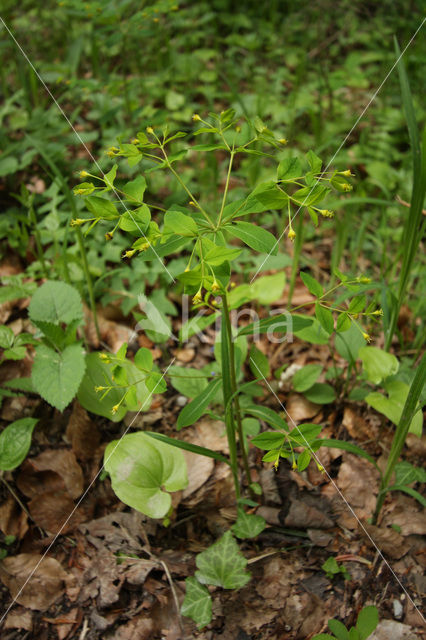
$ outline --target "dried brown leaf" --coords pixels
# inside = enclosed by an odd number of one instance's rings
[[[20,604],[30,609],[43,611],[49,608],[63,593],[64,582],[67,578],[67,574],[56,559],[35,554],[25,553],[5,558],[0,565],[0,579],[9,590],[12,597]]]
[[[22,539],[28,530],[28,521],[26,513],[21,509],[12,496],[8,496],[5,502],[0,505],[0,529],[5,536],[12,535],[19,539]]]
[[[30,458],[25,461],[21,468],[21,472],[17,482],[20,489],[27,497],[33,497],[47,491],[58,491],[66,489],[71,497],[75,499],[79,497],[82,493],[84,488],[83,475],[82,470],[76,459],[75,455],[72,451],[64,449],[55,450],[51,449],[43,452],[35,458]]]
[[[86,460],[90,460],[99,444],[100,440],[100,433],[95,423],[91,420],[83,407],[76,401],[73,403],[73,410],[68,423],[66,431],[66,436],[72,447],[77,459]]]

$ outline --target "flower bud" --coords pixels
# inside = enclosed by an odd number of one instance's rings
[[[288,237],[293,243],[296,236],[296,232],[292,229],[294,228],[290,228],[289,232],[288,233]]]
[[[199,114],[196,113],[192,115],[192,120],[195,121],[201,121],[201,116],[200,118]]]

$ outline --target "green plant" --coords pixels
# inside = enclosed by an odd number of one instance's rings
[[[378,609],[374,606],[366,606],[359,612],[356,624],[348,630],[342,622],[333,619],[328,621],[328,626],[330,630],[334,635],[323,633],[313,636],[312,640],[367,640],[376,628],[379,622],[378,615]]]
[[[344,565],[339,565],[335,557],[329,557],[321,566],[322,570],[325,572],[327,577],[331,580],[335,577],[339,575],[343,576],[345,580],[350,580],[351,576]]]
[[[356,320],[361,314],[370,317],[376,315],[363,292],[370,282],[367,278],[350,278],[339,273],[340,283],[328,292],[306,271],[301,276],[315,300],[316,319],[287,312],[258,320],[238,329],[232,327],[232,312],[254,298],[269,302],[279,297],[284,284],[281,274],[263,277],[253,284],[233,287],[231,265],[242,253],[241,243],[266,257],[277,252],[279,243],[271,231],[246,219],[271,210],[283,211],[288,223],[288,236],[292,241],[297,236],[292,226],[292,209],[305,209],[316,226],[319,216],[332,217],[333,213],[319,204],[333,188],[341,192],[350,192],[350,171],[321,172],[322,161],[311,151],[306,156],[306,170],[299,158],[280,154],[285,140],[274,135],[258,117],[252,122],[240,122],[231,108],[205,121],[196,113],[192,119],[202,125],[194,134],[208,136],[210,142],[181,146],[185,132],[169,133],[167,126],[159,133],[151,126],[131,141],[109,149],[109,157],[126,157],[130,166],[149,161],[154,166],[144,171],[147,179],[157,170],[168,170],[177,183],[179,198],[166,209],[146,203],[147,180],[141,175],[121,186],[117,186],[118,164],[101,177],[83,170],[80,175],[87,180],[74,188],[74,194],[83,196],[90,216],[73,220],[70,224],[79,228],[88,225],[85,234],[99,224],[107,225],[106,240],[110,240],[121,230],[135,239],[122,258],[156,262],[178,251],[187,251],[186,266],[176,276],[184,294],[192,296],[193,308],[209,312],[191,319],[181,328],[180,339],[186,339],[220,318],[220,327],[214,351],[216,361],[201,371],[171,367],[163,373],[151,373],[152,363],[146,350],[140,349],[131,363],[126,357],[126,344],[117,355],[101,354],[103,361],[111,367],[109,384],[96,386],[104,395],[121,392],[121,400],[112,407],[113,414],[126,409],[130,398],[136,403],[141,380],[130,380],[127,373],[130,366],[150,375],[144,382],[150,393],[142,403],[142,408],[153,392],[166,390],[164,377],[170,377],[172,384],[193,399],[180,411],[176,425],[179,430],[193,424],[206,412],[217,417],[216,408],[221,403],[229,449],[229,458],[207,449],[156,433],[131,434],[109,445],[105,453],[105,467],[111,476],[112,486],[122,500],[149,515],[168,518],[171,502],[168,492],[184,488],[183,460],[171,448],[181,448],[227,462],[231,469],[238,508],[238,521],[218,542],[197,557],[198,573],[189,582],[183,610],[201,626],[207,623],[211,614],[210,596],[203,584],[234,588],[242,586],[250,577],[244,569],[246,563],[233,536],[247,538],[256,536],[266,525],[261,517],[246,512],[244,507],[258,505],[252,500],[262,489],[252,481],[248,457],[248,434],[253,435],[250,443],[267,451],[263,459],[277,466],[281,457],[289,459],[294,467],[303,472],[323,441],[319,439],[321,425],[303,424],[290,431],[285,420],[274,411],[252,402],[259,384],[270,373],[267,360],[254,344],[250,349],[249,361],[255,380],[241,385],[242,367],[248,353],[247,336],[291,332],[314,341],[319,332],[328,340],[334,329],[333,312],[339,313],[338,330],[345,331],[353,324],[363,333]],[[208,199],[202,204],[176,168],[189,152],[226,153],[229,158],[223,192],[215,211]],[[240,159],[252,155],[265,158],[269,180],[258,184],[243,197],[232,198],[229,187],[234,166]],[[165,324],[152,308],[140,326],[156,330]],[[349,304],[336,306],[330,302],[330,294],[341,286],[345,288]],[[242,462],[251,499],[243,497],[244,484],[240,481],[239,458]],[[317,385],[316,396],[327,393],[334,398],[333,389],[327,385]],[[259,434],[260,420],[273,427],[276,431]],[[265,145],[277,150],[280,156],[260,150]],[[150,438],[156,438],[159,446],[149,445]],[[169,150],[170,144],[178,144],[177,150]],[[168,337],[167,328],[160,330]],[[190,204],[182,205],[184,197]]]

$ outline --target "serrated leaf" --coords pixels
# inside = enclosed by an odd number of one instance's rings
[[[251,248],[261,253],[266,253],[276,255],[278,251],[278,243],[275,237],[268,231],[262,227],[250,223],[242,222],[236,222],[231,226],[226,228],[230,233],[240,239]]]
[[[177,420],[177,429],[179,430],[184,427],[194,424],[205,412],[209,404],[211,403],[222,383],[222,378],[218,378],[211,381],[203,391],[187,405],[183,409],[180,413]]]
[[[208,624],[212,618],[212,600],[208,589],[203,585],[194,577],[189,577],[185,579],[186,588],[186,592],[184,600],[181,607],[181,611],[182,615],[189,617],[196,623],[198,628],[200,629]]]
[[[246,570],[247,561],[240,551],[237,543],[233,537],[231,531],[227,531],[222,537],[205,551],[197,555],[196,562],[198,569],[195,573],[196,578],[203,584],[208,584],[218,586],[227,589],[237,589],[243,587],[250,579],[250,575]]]
[[[323,368],[322,365],[311,364],[303,367],[294,374],[292,381],[295,391],[301,393],[309,389],[317,380],[321,373]]]
[[[66,347],[61,354],[44,345],[37,347],[32,370],[32,382],[37,393],[50,404],[61,411],[70,403],[77,393],[85,371],[85,356],[81,345],[75,344]]]
[[[5,471],[9,471],[18,467],[25,458],[31,445],[31,439],[33,430],[39,419],[29,418],[23,418],[13,422],[6,427],[0,435],[0,470]]]
[[[181,451],[177,448],[160,441],[155,440],[148,435],[141,432],[124,435],[120,440],[110,442],[105,450],[104,459],[104,466],[111,478],[112,487],[120,500],[126,504],[152,518],[162,518],[169,512],[171,505],[171,497],[169,493],[183,489],[187,486],[187,475],[185,459]]]
[[[264,530],[266,523],[263,517],[253,514],[248,514],[242,508],[238,508],[238,515],[237,520],[231,529],[235,536],[241,539],[247,539],[254,538]]]
[[[14,333],[10,327],[3,325],[1,326],[0,327],[0,348],[5,349],[9,348],[12,346],[15,339]]]
[[[301,271],[300,275],[303,282],[308,289],[311,294],[318,298],[322,296],[324,292],[322,285],[314,278],[308,273]]]
[[[57,325],[61,323],[68,324],[74,320],[79,320],[83,318],[83,311],[81,298],[77,290],[72,286],[62,282],[52,281],[47,281],[34,293],[29,308],[29,313],[30,319],[34,322],[40,321],[53,323]]]

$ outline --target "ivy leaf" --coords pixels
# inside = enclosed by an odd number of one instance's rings
[[[187,486],[187,474],[185,460],[181,450],[166,443],[155,440],[148,435],[141,432],[124,435],[120,440],[110,442],[105,450],[104,459],[104,466],[111,478],[112,487],[120,500],[126,504],[152,518],[162,518],[169,512],[171,505],[171,497],[169,493],[183,489]]]
[[[0,435],[0,470],[5,471],[12,470],[19,466],[26,456],[30,447],[32,434],[34,428],[38,420],[31,418],[23,418],[13,422],[6,427]]]
[[[231,226],[226,228],[230,233],[240,239],[251,248],[261,253],[266,253],[276,255],[278,251],[278,243],[275,237],[270,232],[263,228],[251,223],[241,222],[236,222]]]
[[[186,588],[186,592],[184,600],[181,607],[181,611],[182,615],[189,617],[196,623],[198,628],[200,629],[208,624],[212,618],[212,600],[208,589],[204,586],[194,577],[189,577],[185,579]]]
[[[222,587],[225,589],[237,589],[243,587],[250,579],[250,574],[246,570],[247,561],[240,551],[237,543],[232,535],[231,531],[227,531],[222,537],[205,551],[197,555],[196,560],[196,564],[199,570],[195,572],[196,578],[203,584],[208,584]]]
[[[247,539],[254,538],[263,531],[266,525],[265,519],[260,516],[246,513],[243,508],[238,508],[238,515],[237,520],[231,529],[235,536],[241,539]]]
[[[406,461],[402,461],[397,463],[395,467],[395,485],[408,485],[415,482],[426,482],[426,470],[414,466]]]
[[[81,320],[83,317],[83,311],[81,298],[77,290],[72,286],[62,282],[52,281],[47,281],[34,293],[29,308],[29,316],[32,322],[37,323],[37,321],[48,322],[57,325],[61,323],[68,324],[74,320]]]
[[[71,402],[78,390],[85,371],[85,357],[81,344],[73,344],[68,346],[60,353],[44,345],[37,347],[32,370],[32,382],[35,390],[50,404],[61,411]]]

